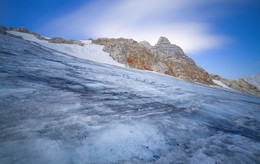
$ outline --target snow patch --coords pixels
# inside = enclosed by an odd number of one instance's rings
[[[225,85],[225,84],[218,80],[213,80],[214,83],[222,87],[227,89],[231,89],[231,88]]]
[[[41,40],[37,39],[34,35],[15,31],[8,31],[8,33],[18,36],[24,37],[22,38],[29,41],[35,42],[43,46],[60,52],[65,53],[69,55],[74,56],[78,58],[90,60],[95,62],[108,64],[118,66],[125,67],[124,65],[117,62],[112,59],[109,55],[109,54],[103,51],[103,46],[99,45],[91,44],[91,40],[79,40],[85,45],[83,46],[82,46],[74,44],[68,44],[50,43],[45,40]]]
[[[80,40],[80,42],[86,45],[88,45],[92,43],[92,41],[90,40]]]

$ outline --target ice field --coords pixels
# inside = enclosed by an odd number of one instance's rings
[[[50,164],[120,163],[235,163],[260,163],[260,99],[256,97],[247,95],[232,91],[191,83],[166,75],[95,62],[51,49],[42,45],[0,34],[0,164],[18,163],[27,164]]]

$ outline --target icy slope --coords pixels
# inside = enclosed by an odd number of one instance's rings
[[[260,98],[229,92],[187,82],[168,76],[153,73],[97,63],[67,55],[27,41],[6,36],[0,34],[0,163],[35,163],[39,164],[44,163],[69,163],[147,163],[151,162],[162,163],[259,163],[260,141]]]
[[[124,67],[124,65],[117,62],[112,59],[109,55],[109,54],[103,51],[103,46],[92,44],[91,45],[91,41],[87,40],[82,40],[80,41],[86,45],[82,46],[74,44],[65,44],[49,43],[48,41],[42,40],[37,39],[34,35],[20,32],[14,31],[8,31],[8,33],[19,36],[23,37],[23,39],[37,43],[45,47],[51,48],[51,49],[59,51],[79,58],[86,59],[97,62],[102,63],[113,65],[120,66]]]

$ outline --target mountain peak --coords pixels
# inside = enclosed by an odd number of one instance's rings
[[[161,36],[158,41],[157,44],[171,44],[169,40],[168,39],[168,38]]]

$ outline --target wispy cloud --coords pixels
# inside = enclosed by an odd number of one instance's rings
[[[214,28],[206,21],[217,13],[208,10],[207,8],[213,5],[219,4],[220,2],[216,0],[209,1],[205,0],[189,1],[191,0],[125,0],[121,1],[99,1],[91,4],[87,4],[76,11],[60,18],[54,21],[44,28],[56,29],[60,34],[69,33],[76,33],[84,37],[111,37],[115,38],[119,37],[132,38],[138,41],[146,40],[154,45],[160,36],[167,36],[171,42],[180,46],[188,53],[193,54],[205,50],[218,47],[227,42],[230,39],[226,36],[214,34]],[[204,12],[203,9],[207,9]]]

